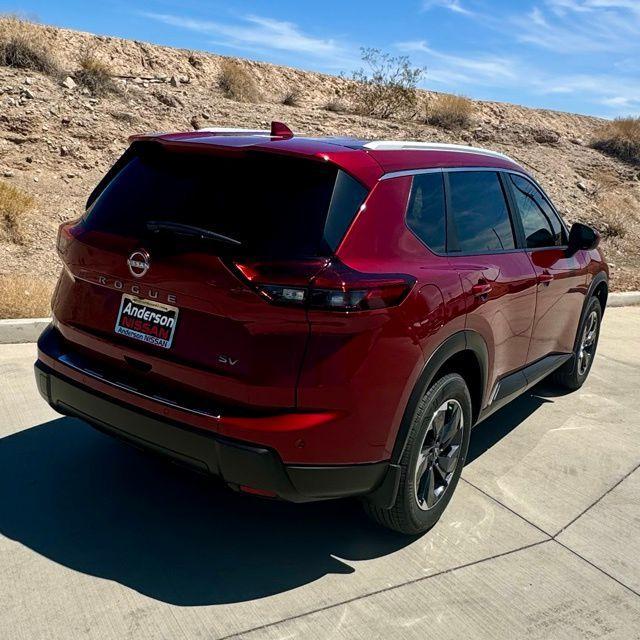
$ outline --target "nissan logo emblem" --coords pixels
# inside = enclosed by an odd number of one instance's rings
[[[149,269],[150,265],[150,257],[147,251],[143,250],[137,250],[132,253],[127,260],[127,264],[130,272],[134,277],[139,278],[145,275]]]

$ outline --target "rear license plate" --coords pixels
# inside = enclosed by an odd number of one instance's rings
[[[175,307],[141,299],[127,294],[123,294],[115,328],[115,333],[167,349],[171,347],[177,323],[179,310]]]

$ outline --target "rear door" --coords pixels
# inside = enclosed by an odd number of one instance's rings
[[[581,252],[570,253],[567,248],[568,235],[563,223],[548,200],[532,181],[520,175],[508,173],[505,177],[517,214],[517,223],[521,225],[526,251],[536,274],[538,295],[533,332],[527,362],[533,362],[551,353],[567,353],[572,351],[583,304],[586,287],[586,276],[585,261]]]
[[[467,302],[466,328],[478,332],[487,343],[489,358],[489,376],[487,391],[491,390],[498,378],[525,365],[532,330],[536,301],[536,281],[535,272],[527,254],[517,246],[516,233],[509,209],[502,177],[497,171],[451,170],[444,172],[447,191],[447,248],[450,259],[459,272]]]
[[[219,156],[156,150],[137,151],[94,201],[73,233],[75,239],[63,257],[67,267],[59,288],[54,311],[58,321],[121,348],[125,352],[180,382],[199,384],[201,390],[225,400],[263,406],[295,406],[295,384],[310,330],[305,308],[275,305],[250,282],[257,265],[273,281],[310,278],[321,268],[353,218],[367,191],[331,163],[255,152]],[[139,339],[150,332],[161,336],[161,341]]]

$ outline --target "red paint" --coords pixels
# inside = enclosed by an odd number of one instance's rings
[[[83,230],[82,222],[62,226],[58,249],[65,265],[53,303],[54,322],[70,347],[121,372],[128,372],[127,358],[149,365],[147,381],[172,386],[176,392],[209,398],[223,407],[221,418],[205,417],[154,402],[74,371],[42,352],[40,360],[68,377],[124,402],[193,426],[275,449],[286,463],[313,464],[365,463],[389,459],[410,393],[432,352],[448,338],[465,328],[477,332],[487,345],[490,371],[482,395],[485,405],[494,382],[501,376],[553,351],[571,351],[587,287],[595,275],[606,268],[599,250],[568,255],[566,249],[523,250],[480,256],[441,256],[430,252],[406,226],[404,219],[412,178],[408,176],[380,180],[384,173],[430,167],[488,167],[525,171],[509,160],[475,154],[444,151],[368,151],[345,142],[291,137],[279,128],[272,138],[195,132],[155,137],[162,144],[206,153],[259,151],[301,156],[335,164],[367,186],[371,193],[333,256],[307,262],[274,262],[265,257],[234,262],[198,252],[153,259],[148,273],[139,279],[132,277],[125,260],[138,246],[137,240]],[[179,321],[170,351],[113,334],[123,292],[179,307]],[[272,305],[261,286],[265,283],[335,291],[368,290],[372,303],[364,311],[343,312],[303,305]],[[261,489],[242,487],[257,494]]]

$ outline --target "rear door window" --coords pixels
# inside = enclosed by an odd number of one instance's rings
[[[85,226],[90,229],[138,238],[145,238],[147,221],[171,222],[199,227],[240,241],[242,246],[233,249],[234,254],[279,257],[319,256],[335,250],[368,193],[364,186],[333,165],[304,159],[252,152],[236,157],[157,151],[136,154],[96,198],[85,214]],[[221,246],[203,242],[203,250],[224,250]]]
[[[449,188],[449,214],[454,233],[448,248],[450,252],[472,253],[483,253],[510,250],[516,248],[513,229],[505,196],[498,174],[490,171],[468,171],[447,173]]]
[[[510,173],[508,178],[510,182],[514,198],[522,224],[527,248],[539,248],[565,245],[565,239],[562,225],[550,205],[539,190],[528,179]]]
[[[415,175],[413,181],[406,219],[408,228],[433,251],[437,253],[444,253],[446,249],[446,224],[444,187],[442,171]]]

